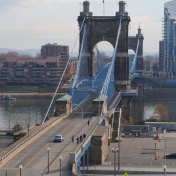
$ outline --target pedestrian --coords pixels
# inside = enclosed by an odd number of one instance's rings
[[[74,136],[73,134],[71,138],[72,142],[74,142]]]
[[[89,127],[89,125],[90,121],[88,119],[87,123]]]
[[[83,139],[87,138],[86,137],[86,134],[84,132]]]
[[[83,138],[81,134],[80,138],[80,142],[82,142]]]
[[[77,137],[77,138],[76,141],[77,139],[77,144],[79,144],[79,137]]]

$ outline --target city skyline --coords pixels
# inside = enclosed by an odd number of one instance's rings
[[[0,31],[0,48],[8,48],[21,50],[24,49],[40,49],[41,45],[48,43],[55,43],[69,46],[71,51],[75,42],[75,40],[79,30],[77,20],[80,11],[82,11],[82,7],[81,3],[84,1],[76,0],[37,0],[39,1],[31,0],[12,0],[10,3],[4,0],[0,2],[0,10],[1,18],[0,22],[1,26]],[[126,4],[126,9],[128,12],[131,19],[129,30],[129,35],[134,36],[137,34],[137,30],[140,24],[142,29],[142,33],[144,36],[144,52],[157,52],[159,49],[159,40],[161,40],[161,22],[164,15],[164,3],[168,1],[165,0],[145,1],[141,3],[141,0],[137,0],[133,1],[129,0],[125,0]],[[104,0],[104,5],[102,0],[90,1],[90,10],[94,16],[114,16],[118,9],[118,1],[112,0]],[[103,44],[101,49],[105,48],[110,51],[112,47]],[[74,52],[78,52],[78,41],[75,47]]]

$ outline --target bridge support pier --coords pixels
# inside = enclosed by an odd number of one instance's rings
[[[123,104],[122,112],[122,116],[125,120],[126,118],[128,121],[131,116],[131,103],[132,97],[122,97],[122,98],[121,102],[120,102],[118,107],[121,108]]]

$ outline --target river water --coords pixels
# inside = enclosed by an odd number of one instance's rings
[[[144,105],[144,119],[147,119],[151,117],[152,116],[153,116],[155,109],[158,104],[163,104],[168,110],[168,115],[167,120],[170,121],[176,121],[176,101],[154,101],[152,102],[145,102]]]
[[[51,99],[47,98],[35,99],[31,99],[28,98],[24,99],[16,99],[15,101],[13,100],[7,101],[9,100],[0,100],[0,130],[9,130],[9,118],[10,120],[10,130],[14,125],[19,123],[23,128],[27,127],[28,124],[32,125],[36,123],[41,123],[46,113],[51,101]],[[49,116],[52,116],[54,111],[54,104],[53,104],[50,111],[49,112]]]
[[[47,98],[37,99],[31,99],[25,98],[27,99],[18,99],[15,101],[0,100],[0,130],[8,130],[9,128],[9,116],[10,118],[10,127],[11,129],[14,125],[19,123],[23,128],[27,127],[28,124],[32,125],[36,123],[41,123],[46,113],[51,101],[52,100]],[[155,108],[160,102],[168,108],[169,115],[168,116],[168,120],[172,121],[176,121],[176,101],[157,101],[159,102],[153,101],[155,102],[145,102],[144,107],[144,119],[146,119],[153,115],[154,113]],[[53,115],[55,105],[53,104],[50,111],[49,112],[49,116]],[[10,106],[11,104],[11,108],[9,108]]]

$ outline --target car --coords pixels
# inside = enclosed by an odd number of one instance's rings
[[[164,158],[169,159],[176,159],[176,153],[170,153],[172,154],[165,155]]]
[[[55,135],[54,140],[54,142],[60,142],[64,141],[64,139],[63,135]]]

